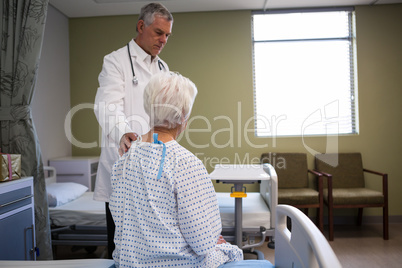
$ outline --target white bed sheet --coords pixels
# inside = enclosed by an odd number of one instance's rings
[[[243,228],[258,228],[263,225],[266,229],[270,229],[271,215],[270,211],[267,205],[259,192],[253,192],[247,193],[247,197],[243,198],[242,205],[242,220]],[[234,210],[234,206],[235,198],[230,197],[230,193],[226,193],[218,192],[217,195],[221,217],[222,225],[224,227],[234,227],[235,223]]]
[[[105,203],[93,200],[93,192],[86,192],[79,198],[73,201],[58,207],[49,208],[49,214],[52,223],[58,226],[80,225],[101,226],[106,226]],[[247,194],[247,198],[243,198],[242,212],[243,210],[243,228],[258,228],[263,225],[266,229],[271,229],[270,222],[271,213],[260,193],[252,192]],[[235,198],[230,197],[230,193],[225,193],[217,192],[217,197],[219,205],[222,223],[222,227],[234,227],[234,206]]]
[[[93,192],[85,192],[82,196],[68,203],[61,206],[55,207],[49,207],[49,214],[52,224],[59,226],[79,225],[94,226],[106,226],[106,222],[105,203],[93,200]]]

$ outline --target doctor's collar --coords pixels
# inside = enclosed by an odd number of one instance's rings
[[[159,56],[157,55],[153,57],[153,56],[149,54],[137,43],[135,39],[133,39],[133,43],[134,43],[133,47],[136,55],[138,55],[137,57],[145,62],[146,62],[147,58],[150,57],[152,63],[159,60]],[[134,56],[133,54],[132,56]]]

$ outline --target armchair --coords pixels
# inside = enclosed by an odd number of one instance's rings
[[[322,183],[322,176],[318,172],[308,169],[307,164],[307,155],[304,153],[263,153],[261,156],[261,163],[269,163],[274,166],[278,177],[278,204],[285,204],[293,206],[303,210],[306,215],[308,215],[308,208],[317,208],[316,224],[323,233],[323,206]],[[318,191],[309,187],[309,182],[308,173],[315,175],[318,179]]]
[[[363,168],[361,153],[340,153],[338,154],[319,154],[315,156],[315,165],[317,171],[327,178],[327,182],[323,183],[324,191],[323,189],[324,202],[328,207],[329,238],[330,242],[334,240],[333,227],[333,208],[358,208],[358,225],[361,225],[362,221],[363,208],[368,207],[383,207],[383,240],[389,240],[388,219],[388,186],[387,184],[388,178],[387,174],[374,171]],[[373,190],[366,188],[365,183],[364,172],[381,176],[382,180],[382,192]]]

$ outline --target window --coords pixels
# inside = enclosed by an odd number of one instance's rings
[[[286,11],[276,11],[253,14],[253,47],[255,122],[256,135],[262,137],[330,135],[351,134],[358,133],[357,85],[355,59],[354,9],[331,9],[330,10]]]

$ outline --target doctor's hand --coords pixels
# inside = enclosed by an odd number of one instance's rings
[[[125,133],[122,137],[120,141],[119,150],[119,155],[121,156],[126,152],[127,152],[131,145],[131,142],[137,140],[138,136],[136,133],[132,132],[130,133]]]

